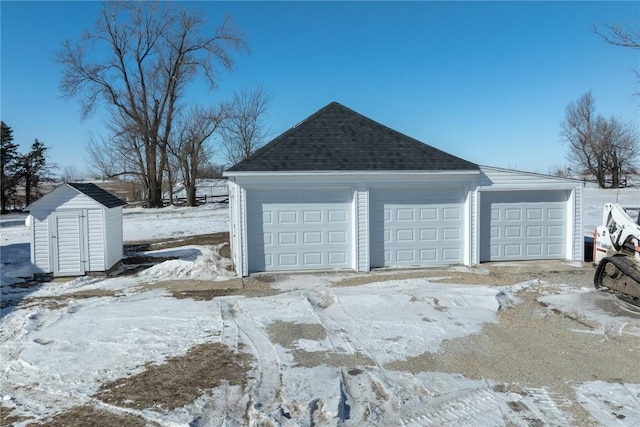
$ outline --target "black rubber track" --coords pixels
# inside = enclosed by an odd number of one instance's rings
[[[606,287],[625,295],[631,298],[640,299],[640,269],[634,261],[628,257],[623,255],[619,255],[611,257],[607,257],[601,260],[596,269],[594,277],[594,287],[597,289],[602,287]],[[614,280],[613,286],[608,286],[603,284],[603,280],[606,274],[606,268],[609,264],[613,265],[621,274]]]

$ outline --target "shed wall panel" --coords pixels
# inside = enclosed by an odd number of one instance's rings
[[[102,210],[96,209],[89,209],[87,212],[87,230],[88,264],[88,271],[105,271],[105,259],[104,224]]]
[[[34,273],[52,273],[52,268],[50,262],[51,252],[49,242],[49,234],[48,219],[42,221],[34,219],[33,223],[32,260],[34,271]]]
[[[115,208],[103,210],[104,220],[103,231],[104,241],[106,244],[104,250],[104,255],[105,263],[101,270],[108,270],[121,260],[123,255],[123,224],[122,207],[117,207]]]

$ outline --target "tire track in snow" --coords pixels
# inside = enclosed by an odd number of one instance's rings
[[[495,392],[489,385],[464,391],[458,391],[434,397],[433,391],[420,385],[418,381],[413,385],[424,391],[424,395],[407,395],[407,391],[396,385],[396,381],[389,380],[387,372],[376,355],[388,354],[380,345],[374,350],[368,348],[356,335],[345,330],[344,324],[351,322],[355,324],[363,321],[348,314],[336,295],[310,291],[299,292],[306,300],[310,311],[327,331],[327,338],[336,352],[358,352],[367,356],[376,364],[353,376],[353,370],[341,367],[339,413],[351,416],[349,422],[357,424],[364,423],[384,424],[390,422],[414,426],[458,425],[462,423],[475,423],[480,419],[492,424],[500,425],[510,418],[516,420],[515,413],[521,411],[531,415],[529,419],[551,421],[558,426],[567,426],[562,413],[545,390],[530,390],[528,401],[532,403],[533,411],[528,406],[513,404],[517,409],[511,408],[505,401],[504,397]],[[459,298],[451,303],[461,307],[470,306],[465,298]]]
[[[392,414],[394,419],[399,398],[393,397],[389,391],[391,384],[385,373],[385,369],[381,366],[374,353],[351,333],[344,329],[343,322],[363,322],[347,313],[336,295],[310,291],[300,291],[300,294],[307,303],[310,313],[314,316],[327,332],[327,338],[335,352],[352,354],[359,353],[365,355],[374,363],[374,367],[370,367],[365,371],[350,369],[346,367],[340,368],[339,406],[338,413],[341,420],[349,419],[351,423],[356,424],[384,419],[385,414]],[[378,351],[385,351],[379,346]]]
[[[432,426],[455,425],[494,425],[495,423],[489,424],[487,416],[496,420],[495,416],[498,416],[497,420],[503,419],[499,401],[490,389],[482,387],[480,388],[453,393],[433,399],[423,410],[406,418],[401,419],[399,424],[403,426],[419,427]],[[488,423],[483,424],[483,420]]]
[[[239,341],[247,343],[251,349],[252,355],[256,358],[255,371],[257,375],[254,381],[248,381],[248,388],[249,400],[246,412],[248,420],[252,423],[258,423],[272,419],[278,419],[284,417],[281,401],[283,391],[282,378],[282,365],[279,359],[275,348],[266,332],[252,319],[243,311],[238,299],[222,299],[220,303],[225,329],[222,338],[233,342],[233,331],[235,325],[235,341],[236,349]]]

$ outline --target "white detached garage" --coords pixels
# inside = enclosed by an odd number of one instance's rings
[[[571,180],[488,167],[482,167],[439,150],[384,126],[337,103],[331,103],[228,170],[232,256],[238,276],[265,271],[347,269],[361,271],[384,267],[417,267],[458,264],[471,265],[486,261],[549,259],[582,260],[581,207],[582,183]]]
[[[34,275],[77,276],[92,272],[107,272],[122,259],[123,249],[122,206],[127,203],[92,183],[66,183],[57,187],[52,191],[28,206],[31,218],[31,260]]]

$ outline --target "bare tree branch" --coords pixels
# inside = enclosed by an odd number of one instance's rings
[[[245,89],[235,93],[230,107],[229,117],[222,126],[221,133],[226,152],[227,161],[232,165],[248,157],[265,142],[268,131],[265,121],[271,98],[262,85],[251,90]]]
[[[225,70],[234,66],[230,51],[247,49],[242,35],[229,16],[213,31],[209,30],[200,15],[166,2],[104,2],[99,20],[92,31],[87,31],[77,42],[65,41],[56,55],[57,62],[63,66],[63,75],[60,82],[60,89],[64,98],[79,98],[83,117],[87,117],[100,105],[106,105],[111,116],[114,135],[110,140],[136,151],[131,161],[136,166],[145,186],[149,206],[162,207],[162,182],[167,163],[167,144],[172,133],[173,122],[186,87],[199,77],[203,77],[210,87],[214,87],[218,73],[214,67],[219,65]],[[129,139],[128,144],[122,138]]]

